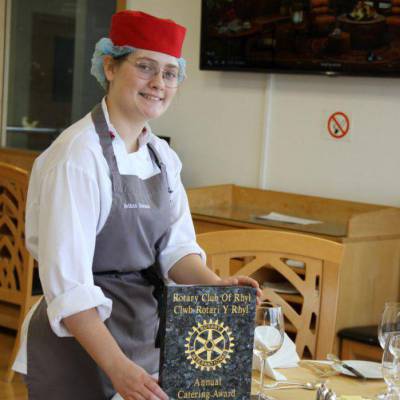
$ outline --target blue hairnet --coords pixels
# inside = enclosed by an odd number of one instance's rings
[[[109,55],[115,58],[130,54],[136,50],[134,47],[128,46],[115,46],[109,38],[101,38],[96,44],[94,52],[91,60],[92,64],[91,69],[91,75],[93,75],[104,89],[107,89],[107,82],[106,78],[104,74],[103,64],[103,60],[105,55]],[[177,60],[179,67],[179,76],[178,78],[180,83],[185,78],[186,62],[182,57]]]

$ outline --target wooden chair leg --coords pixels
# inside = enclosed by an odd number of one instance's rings
[[[35,296],[35,297],[28,299],[25,303],[21,309],[19,319],[17,334],[12,351],[10,356],[5,375],[3,379],[6,383],[11,383],[16,373],[11,369],[14,363],[18,353],[20,343],[20,339],[22,330],[22,327],[25,317],[34,304],[38,303],[42,298],[42,296]]]
[[[7,368],[6,374],[4,380],[6,383],[10,383],[12,382],[15,375],[15,370],[14,372],[11,368]]]
[[[12,367],[15,361],[19,349],[22,327],[24,320],[26,314],[29,309],[28,303],[26,302],[21,308],[19,319],[18,327],[17,331],[17,335],[15,339],[13,348],[8,362],[6,371],[4,379],[5,382],[10,383],[11,383],[15,375],[15,373],[12,369]]]
[[[12,367],[16,358],[19,348],[21,332],[22,326],[23,318],[20,318],[20,323],[18,328],[17,335],[15,339],[13,348],[7,365],[6,372],[4,377],[4,381],[8,383],[11,383],[15,375],[15,373],[12,369]]]
[[[14,377],[15,373],[12,369],[12,366],[16,358],[19,347],[19,344],[20,330],[18,330],[18,333],[14,343],[13,349],[10,357],[9,360],[4,378],[4,382],[11,383]]]

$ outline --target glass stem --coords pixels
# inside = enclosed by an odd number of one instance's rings
[[[260,386],[258,396],[258,400],[263,400],[264,398],[263,394],[264,386],[264,374],[266,362],[266,358],[262,357],[261,359],[260,374]]]
[[[387,384],[387,389],[388,387],[387,394],[389,399],[390,399],[395,395],[397,394],[395,390],[394,389],[394,385],[390,384]]]

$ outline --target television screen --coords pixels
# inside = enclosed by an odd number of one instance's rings
[[[206,70],[230,70],[315,73],[380,76],[400,76],[400,0],[214,0],[202,0],[202,26],[200,68]]]

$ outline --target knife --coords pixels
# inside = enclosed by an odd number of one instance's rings
[[[366,376],[364,375],[353,367],[347,364],[341,360],[336,356],[333,354],[329,353],[328,355],[327,353],[327,359],[334,362],[334,363],[339,365],[350,372],[357,377],[362,379],[366,379]]]
[[[360,372],[351,366],[343,362],[341,362],[340,365],[344,368],[352,373],[359,378],[364,379],[366,379],[366,376],[365,376]]]

